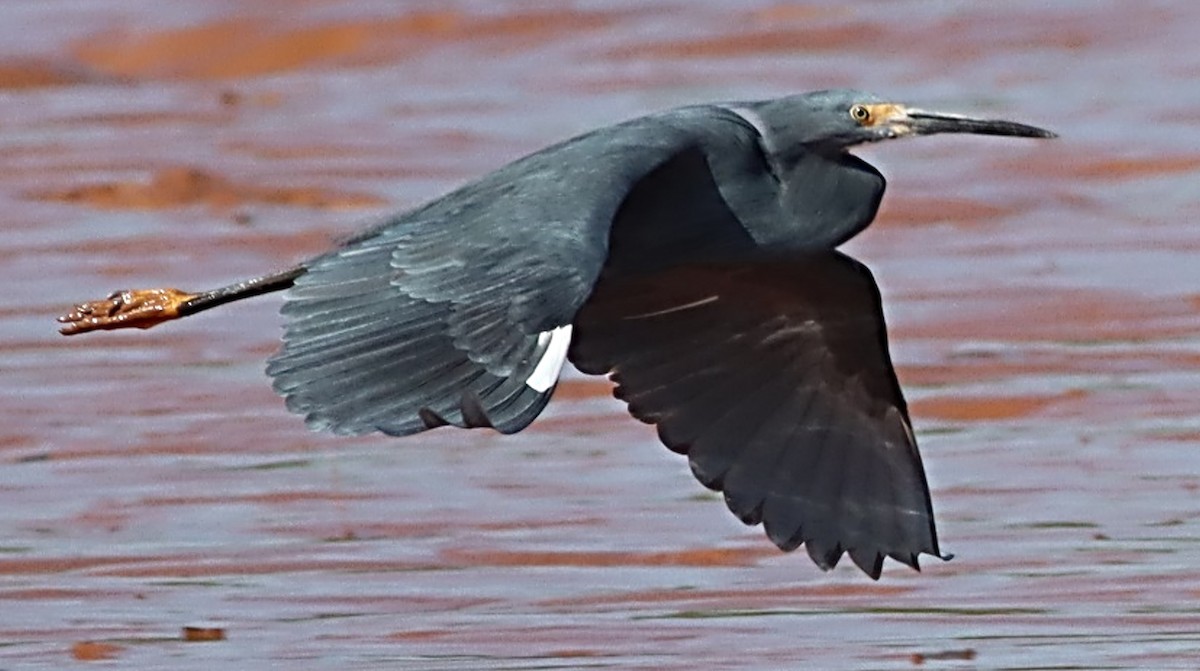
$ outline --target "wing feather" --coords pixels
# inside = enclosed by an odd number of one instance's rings
[[[284,346],[268,363],[268,372],[291,410],[303,414],[312,427],[354,434],[376,431],[402,435],[446,424],[468,427],[488,426],[504,432],[519,431],[541,411],[553,391],[563,341],[545,335],[571,323],[590,293],[608,257],[610,233],[625,201],[651,175],[675,174],[673,183],[687,191],[689,180],[709,176],[696,144],[706,141],[712,115],[731,116],[717,109],[698,108],[639,119],[569,141],[524,158],[450,194],[357,235],[332,252],[312,260],[286,296]],[[675,157],[688,156],[687,171]],[[538,372],[538,364],[548,355],[551,359]]]
[[[704,485],[723,491],[729,509],[746,524],[762,523],[769,538],[784,551],[804,545],[815,563],[828,570],[845,554],[873,579],[879,576],[884,556],[915,566],[918,553],[939,554],[928,487],[903,398],[888,355],[879,292],[865,267],[834,251],[738,264],[696,263],[644,274],[604,277],[578,316],[570,358],[584,372],[608,372],[634,417],[655,424],[665,446],[687,455],[694,474]]]

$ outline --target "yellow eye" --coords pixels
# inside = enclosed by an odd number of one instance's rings
[[[865,105],[857,104],[851,107],[849,111],[850,117],[860,124],[867,124],[871,119],[871,112]]]

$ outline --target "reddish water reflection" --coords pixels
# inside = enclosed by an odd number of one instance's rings
[[[421,3],[254,0],[246,3],[47,2],[8,0],[0,9],[0,198],[3,202],[0,445],[0,666],[61,668],[90,660],[179,668],[783,668],[806,667],[1153,668],[1192,666],[1200,653],[1197,422],[1198,201],[1196,5],[1022,1],[965,7],[905,0],[822,9],[784,4],[594,2],[579,10],[520,10],[460,2],[431,13]],[[936,106],[1017,116],[1063,132],[1056,146],[955,138],[869,149],[892,185],[876,227],[851,245],[882,283],[896,360],[912,404],[946,548],[959,556],[917,574],[892,569],[875,585],[850,568],[820,575],[804,558],[776,554],[756,530],[744,529],[594,380],[567,383],[543,419],[515,439],[448,430],[405,441],[312,436],[271,392],[262,368],[278,334],[275,299],[263,299],[156,331],[61,340],[52,321],[69,303],[123,286],[205,287],[286,265],[360,223],[418,201],[547,142],[613,120],[692,100],[762,96],[846,84]],[[222,629],[224,641],[184,643],[184,626]]]

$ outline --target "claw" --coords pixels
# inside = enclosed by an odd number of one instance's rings
[[[71,312],[57,318],[58,322],[64,324],[59,330],[62,335],[71,335],[97,330],[111,330],[125,328],[150,328],[163,322],[179,318],[181,307],[197,295],[170,288],[162,289],[115,291],[103,300],[84,303],[75,306]]]

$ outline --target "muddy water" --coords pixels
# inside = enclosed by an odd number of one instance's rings
[[[1200,658],[1200,340],[1200,267],[1200,86],[1200,5],[1189,2],[932,3],[907,0],[822,6],[720,2],[443,3],[254,1],[238,3],[5,1],[0,7],[0,521],[0,668],[63,668],[113,658],[124,668],[626,668],[1195,668]],[[911,404],[950,563],[929,562],[921,575],[890,564],[878,584],[845,567],[823,575],[803,557],[777,554],[756,529],[742,528],[642,426],[628,419],[602,380],[572,377],[538,423],[515,439],[447,430],[404,441],[310,435],[271,392],[262,368],[278,337],[277,298],[258,299],[153,331],[61,339],[51,320],[72,302],[131,285],[204,288],[283,266],[381,214],[416,203],[553,139],[666,106],[716,98],[760,97],[834,85],[868,89],[928,106],[1010,115],[1060,130],[1056,145],[955,137],[875,147],[863,152],[891,178],[877,225],[848,247],[874,270],[885,296],[895,358]],[[182,643],[184,626],[220,627],[225,641]]]

